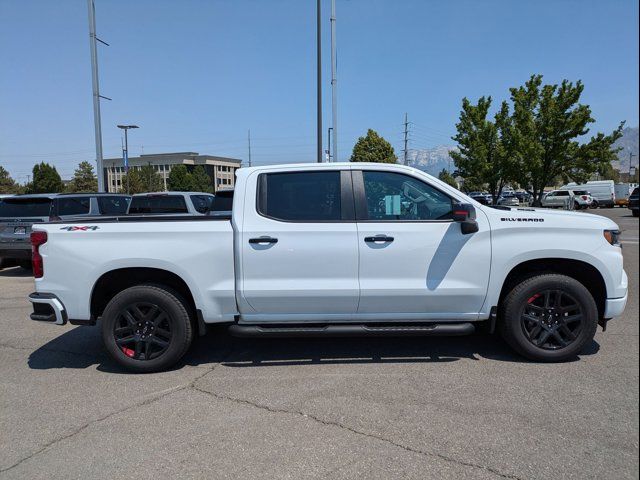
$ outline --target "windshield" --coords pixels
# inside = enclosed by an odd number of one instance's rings
[[[48,217],[50,213],[51,199],[47,198],[37,199],[23,199],[7,198],[0,201],[0,217],[11,218],[34,217]]]

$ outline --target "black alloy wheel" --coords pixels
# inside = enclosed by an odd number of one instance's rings
[[[526,337],[534,346],[546,350],[556,350],[564,348],[570,345],[579,337],[583,322],[583,315],[582,308],[577,300],[565,291],[555,289],[542,291],[531,296],[524,307],[521,317],[521,325]]]
[[[170,320],[167,314],[162,308],[155,304],[143,302],[139,302],[127,306],[120,311],[114,324],[113,334],[116,343],[125,355],[133,359],[147,361],[163,355],[170,345],[173,336]]]

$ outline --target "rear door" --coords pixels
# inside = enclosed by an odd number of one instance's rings
[[[486,297],[490,271],[491,249],[489,224],[482,212],[478,212],[479,232],[463,236],[460,225],[452,220],[452,213],[456,200],[422,178],[405,173],[386,170],[353,170],[353,177],[358,228],[360,299],[358,313],[361,317],[384,320],[423,319],[453,320],[476,319]]]
[[[358,273],[358,240],[354,215],[350,171],[318,170],[256,173],[248,177],[239,247],[241,251],[241,283],[243,320],[253,320],[277,322],[288,321],[326,321],[348,319],[356,312],[359,298]]]

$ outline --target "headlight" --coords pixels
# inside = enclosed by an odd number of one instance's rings
[[[604,230],[603,234],[604,234],[605,239],[612,245],[616,246],[620,246],[620,240],[619,242],[620,235],[620,231],[618,230]]]

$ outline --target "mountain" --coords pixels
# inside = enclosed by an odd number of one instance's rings
[[[631,166],[638,166],[639,142],[639,127],[628,127],[623,130],[623,136],[614,143],[614,147],[622,148],[618,153],[618,161],[613,161],[612,166],[622,172],[629,172],[629,153],[633,154]]]
[[[431,175],[436,176],[444,169],[452,172],[455,168],[454,163],[448,153],[458,148],[456,147],[443,145],[432,148],[416,150],[409,150],[408,155],[408,165],[420,169]]]

